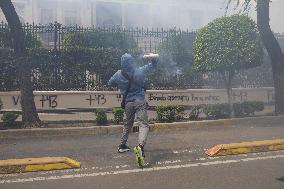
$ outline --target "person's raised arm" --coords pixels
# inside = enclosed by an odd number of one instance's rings
[[[108,85],[112,87],[117,87],[118,83],[117,85],[117,73],[113,75],[108,82]]]

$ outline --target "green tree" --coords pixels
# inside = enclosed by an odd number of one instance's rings
[[[26,47],[25,38],[25,34],[22,27],[21,23],[11,0],[0,0],[0,6],[5,16],[9,26],[11,33],[12,43],[16,60],[19,76],[21,92],[22,119],[24,127],[37,127],[41,125],[41,122],[38,116],[35,105],[32,85],[31,80],[31,71],[30,66],[27,60],[28,53]]]
[[[271,61],[273,75],[275,94],[275,114],[284,114],[284,54],[274,34],[271,29],[270,24],[270,19],[269,15],[270,11],[270,4],[271,0],[255,0],[257,4],[256,10],[257,12],[257,23],[263,43],[270,57]],[[244,11],[247,11],[250,4],[253,0],[245,0],[242,5],[244,8]],[[236,6],[241,5],[241,0],[228,0],[228,4],[227,9],[232,2],[236,2]]]
[[[235,15],[228,17],[222,17],[217,19],[198,31],[196,39],[194,43],[194,50],[195,54],[194,59],[194,69],[200,72],[209,72],[216,71],[221,74],[226,85],[229,105],[232,105],[231,94],[232,96],[232,81],[234,76],[238,70],[251,68],[260,65],[263,61],[263,56],[264,54],[260,36],[257,30],[257,27],[254,21],[245,15]]]

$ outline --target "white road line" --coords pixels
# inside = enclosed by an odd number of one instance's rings
[[[251,158],[239,159],[231,160],[217,161],[213,161],[200,163],[177,165],[158,167],[149,168],[141,169],[121,170],[119,171],[99,172],[95,173],[75,174],[67,175],[54,176],[40,177],[34,177],[22,179],[18,179],[2,180],[1,179],[0,184],[19,183],[31,182],[40,181],[59,180],[64,179],[72,179],[77,178],[94,177],[99,176],[114,175],[127,174],[145,172],[151,172],[165,170],[196,167],[203,166],[219,165],[224,164],[228,164],[235,163],[252,161],[273,159],[284,158],[284,155],[277,155],[273,156],[268,156]]]

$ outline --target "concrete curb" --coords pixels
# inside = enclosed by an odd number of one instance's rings
[[[69,169],[79,168],[81,167],[81,163],[69,158],[65,157],[44,157],[40,158],[34,158],[18,159],[0,160],[0,174],[5,174],[18,173],[27,172],[48,171],[52,170]]]
[[[85,135],[98,136],[102,135],[115,134],[119,134],[122,132],[123,126],[119,125],[120,126],[99,126],[79,127],[57,128],[47,128],[25,129],[18,129],[4,130],[0,130],[0,139],[17,138],[35,137],[54,136],[64,136]],[[196,128],[218,126],[231,126],[233,125],[256,126],[259,124],[264,124],[268,126],[275,124],[284,123],[284,116],[267,116],[263,117],[241,118],[217,120],[195,121],[186,122],[168,123],[158,123],[150,125],[151,127],[151,131],[157,132],[165,130],[185,130],[189,128]],[[56,124],[53,120],[50,124]],[[137,131],[136,126],[132,129]],[[49,124],[48,121],[44,123]],[[81,121],[77,124],[80,125]],[[76,122],[74,120],[74,125]],[[59,123],[62,124],[62,122]]]
[[[222,144],[215,146],[207,151],[206,154],[211,157],[216,156],[220,156],[233,155],[249,153],[264,152],[273,151],[284,150],[284,139],[278,139],[276,140],[270,140],[258,141],[248,142],[236,143],[226,144]]]
[[[17,138],[37,137],[52,136],[69,136],[84,135],[97,136],[110,134],[114,134],[121,133],[123,128],[122,126],[100,126],[102,127],[97,126],[93,126],[91,127],[78,127],[58,128],[46,128],[26,129],[22,129],[4,130],[0,131],[0,139]]]
[[[194,121],[187,122],[167,123],[155,123],[151,129],[152,131],[168,129],[174,129],[178,130],[180,129],[195,128],[202,127],[223,126],[242,125],[247,126],[256,126],[260,124],[264,124],[268,126],[275,124],[284,122],[284,116],[265,116],[261,117],[257,117],[241,118],[226,119],[214,120]]]

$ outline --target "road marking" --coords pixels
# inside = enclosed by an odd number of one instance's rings
[[[171,161],[167,161],[161,162],[156,162],[157,165],[168,164],[172,164],[179,163],[183,162],[180,160],[175,160]]]
[[[38,177],[34,177],[22,179],[18,179],[2,180],[1,179],[0,184],[19,183],[31,182],[40,181],[59,180],[64,179],[71,179],[78,178],[93,177],[111,175],[129,174],[134,173],[146,172],[150,172],[166,170],[185,168],[197,167],[201,166],[205,166],[218,165],[235,163],[252,161],[273,159],[284,158],[284,155],[276,155],[274,156],[268,156],[251,158],[239,159],[231,160],[217,161],[213,161],[200,163],[177,165],[158,167],[148,168],[142,169],[138,169],[122,170],[118,171],[100,172],[91,173],[79,174],[64,175],[56,176]]]
[[[177,151],[179,150],[175,150],[174,149],[173,154],[188,153],[192,153],[193,151],[186,149],[185,150]]]

